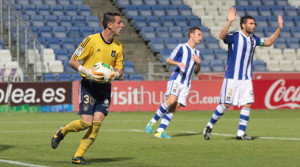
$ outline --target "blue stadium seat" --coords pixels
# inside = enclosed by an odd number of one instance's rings
[[[240,16],[242,17],[246,15],[245,7],[243,6],[234,6],[236,9],[236,13]]]
[[[61,49],[60,40],[59,38],[48,38],[47,41],[47,48],[51,48],[55,50],[56,49]]]
[[[137,74],[133,73],[132,75],[131,73],[129,79],[132,80],[137,80],[141,81],[144,80],[143,75],[141,74]]]
[[[200,57],[204,60],[215,60],[215,56],[212,49],[202,49],[201,51],[201,55],[204,57]]]
[[[81,16],[91,16],[91,10],[89,6],[87,5],[79,5],[78,8],[78,14]]]
[[[183,38],[184,36],[182,30],[182,28],[177,26],[175,27],[169,27],[169,30],[171,37],[176,38]]]
[[[178,26],[183,27],[188,26],[189,23],[188,22],[186,19],[186,17],[181,15],[182,16],[176,16],[175,15],[174,20],[176,24],[176,26]]]
[[[42,16],[35,15],[31,16],[31,22],[32,24],[30,25],[35,26],[41,27],[39,26],[45,26],[44,20],[43,16]]]
[[[269,6],[260,6],[258,7],[259,15],[262,16],[272,16],[272,14],[271,10]]]
[[[144,3],[146,5],[151,5],[149,6],[157,5],[157,4],[156,0],[145,0]]]
[[[288,38],[292,37],[291,32],[289,27],[283,27],[283,30],[282,28],[280,35],[279,33],[279,37]]]
[[[172,5],[183,5],[184,3],[183,4],[182,0],[172,0],[170,1]]]
[[[81,80],[82,77],[81,76],[79,73],[73,73],[72,75],[72,79],[73,81],[77,81]]]
[[[77,73],[79,72],[75,70],[71,67],[70,67],[68,62],[64,62],[63,66],[64,64],[64,72],[68,72]]]
[[[72,38],[62,38],[61,40],[61,44],[63,49],[76,49],[76,46],[74,44],[74,39]]]
[[[275,27],[278,27],[278,25],[277,26],[272,26],[272,27],[264,27],[265,34],[267,37],[270,37],[276,31],[276,28]],[[278,23],[277,23],[278,24]]]
[[[80,31],[81,37],[86,37],[93,34],[93,28],[91,27],[80,27]]]
[[[248,0],[238,0],[237,2],[236,0],[236,5],[241,6],[249,6],[250,4]]]
[[[275,0],[276,4],[276,5],[283,6],[288,6],[287,0]]]
[[[130,74],[123,73],[123,76],[124,80],[129,80],[129,76]]]
[[[149,16],[151,17],[147,17],[147,24],[152,27],[160,27],[161,25],[160,24],[159,17],[157,16]]]
[[[266,37],[265,33],[264,32],[264,28],[262,27],[255,27],[255,33],[254,34],[259,37]]]
[[[76,38],[75,41],[75,46],[79,46],[83,41],[85,38]]]
[[[37,5],[36,8],[37,14],[40,15],[45,15],[43,16],[51,15],[49,5]]]
[[[254,65],[254,71],[263,71],[261,72],[267,71],[266,65],[265,64],[263,65]]]
[[[125,6],[127,6],[131,4],[129,0],[116,0],[116,5],[120,8],[125,8]]]
[[[159,5],[156,5],[152,6],[152,12],[153,16],[165,16],[166,15],[164,7]]]
[[[161,16],[160,19],[163,27],[170,27],[175,26],[175,24],[173,20],[173,17],[171,16]]]
[[[224,66],[223,61],[221,60],[210,60],[209,62],[211,67],[214,66]]]
[[[72,5],[77,5],[78,6],[83,5],[83,1],[81,0],[72,0],[70,1]]]
[[[125,64],[123,69],[124,73],[135,73],[136,71],[135,72],[135,67],[133,66],[125,66]]]
[[[77,10],[77,6],[75,5],[65,5],[64,7],[64,11],[65,15],[72,16],[77,16],[78,15]]]
[[[186,38],[177,38],[178,43],[187,43],[188,39]]]
[[[201,60],[201,68],[204,66],[210,66],[210,61],[208,60]]]
[[[145,5],[141,5],[143,6],[139,6],[138,11],[139,9],[139,15],[142,16],[146,16],[144,17],[151,16],[152,16],[152,11],[150,7],[151,6]]]
[[[185,5],[181,5],[178,7],[180,15],[189,16],[193,15],[192,14],[192,12],[189,6]]]
[[[143,27],[147,27],[148,25],[146,19],[146,17],[142,16],[136,16],[138,17],[134,17],[133,20],[133,24],[136,29],[136,30],[140,31]]]
[[[126,7],[125,5],[125,13],[126,17],[130,18],[131,19],[137,16],[139,16],[138,9],[136,6],[131,5],[127,5]]]
[[[81,37],[79,27],[67,27],[67,37],[75,39],[76,38],[77,38]]]
[[[271,7],[272,15],[275,16],[281,15],[282,17],[284,15],[284,11],[283,6],[269,6]]]
[[[70,1],[68,0],[58,0],[57,3],[59,5],[71,5]]]
[[[64,16],[63,7],[64,6],[58,5],[50,5],[50,9],[52,13],[52,15],[60,16]],[[50,1],[45,1],[48,2]]]
[[[298,16],[297,9],[293,6],[285,6],[284,9],[285,15],[288,16]]]
[[[272,6],[276,5],[275,2],[276,1],[270,0],[264,0],[266,1],[262,1],[262,5],[268,6]]]
[[[32,16],[33,15],[37,15],[35,8],[35,5],[23,5],[23,12],[25,15],[29,15]]]
[[[68,50],[66,49],[55,49],[54,51],[56,59],[59,60],[63,60],[61,61],[65,62],[69,60],[68,55]]]
[[[52,36],[52,34],[51,27],[47,26],[43,26],[38,28],[39,33],[39,37],[47,38],[51,38]]]
[[[267,18],[269,17],[266,16],[258,16],[253,18],[255,18],[255,21],[256,27],[265,27],[269,26]]]
[[[72,16],[72,25],[78,27],[86,27],[87,26],[85,21],[85,17],[83,16]]]
[[[153,38],[152,40],[151,38],[150,45],[150,46],[153,52],[155,53],[159,53],[161,51],[159,50],[165,49],[164,43],[162,38]]]
[[[43,5],[44,4],[43,0],[29,0],[29,3],[32,4],[39,5]]]
[[[262,4],[263,3],[259,0],[252,0],[248,2],[251,4],[249,5],[256,6],[261,6]]]
[[[216,49],[219,48],[219,44],[217,39],[213,37],[207,37],[206,39],[205,37],[205,42],[208,48],[212,49]]]
[[[144,4],[143,0],[130,0],[131,5],[139,6],[144,5]]]
[[[187,16],[187,20],[189,21],[188,25],[191,26],[201,26],[201,19],[196,16],[192,15],[193,16]]]
[[[45,38],[39,37],[38,40],[45,48],[47,45],[47,43]]]
[[[57,5],[57,4],[56,0],[44,0],[44,4],[47,5]]]
[[[170,38],[171,36],[169,32],[169,28],[167,27],[156,27],[156,33],[158,38]]]
[[[15,0],[16,4],[23,5],[29,5],[30,4],[29,0]]]
[[[172,52],[172,49],[164,49],[160,51],[160,60],[162,63],[166,63],[167,58],[169,57]]]
[[[300,48],[299,39],[300,38],[296,38],[295,37],[291,38],[288,38],[286,42],[287,43],[287,47],[289,48],[293,48],[296,49]]]
[[[294,27],[295,25],[295,23],[293,17],[289,16],[285,16],[284,18],[283,16],[284,23],[284,27]]]
[[[142,33],[142,38],[146,41],[150,41],[152,38],[156,38],[156,34],[153,27],[144,27],[143,29],[142,27],[141,35]]]
[[[210,66],[203,66],[201,65],[200,70],[201,72],[211,72],[211,69]],[[202,64],[202,63],[201,63]]]
[[[247,15],[249,15],[253,17],[259,16],[259,14],[256,6],[245,6],[245,10]]]
[[[72,77],[71,79],[71,74],[67,73],[59,73],[57,77],[57,80],[60,81],[71,81]]]
[[[215,72],[224,72],[225,70],[224,66],[211,66],[212,71]]]
[[[103,27],[93,27],[93,31],[94,35],[95,33],[99,33],[103,31]]]
[[[44,77],[44,81],[56,81],[56,75],[53,73],[46,73],[42,76]]]
[[[281,48],[282,49],[287,48],[287,46],[285,38],[281,38],[283,37],[279,38],[275,41],[274,46],[276,48]]]
[[[215,56],[217,60],[227,60],[228,56],[227,55],[227,51],[223,49],[219,48],[220,49],[214,49]]]
[[[45,21],[47,26],[53,26],[51,27],[58,26],[58,19],[56,15],[46,15],[45,17]]]
[[[166,38],[165,40],[164,38],[165,48],[167,49],[171,49],[169,50],[175,49],[178,43],[176,38]]]
[[[99,21],[97,16],[86,16],[86,20],[87,26],[92,27],[99,27],[100,25],[99,26]]]
[[[178,12],[177,6],[172,5],[168,5],[165,7],[166,13],[166,15],[171,16],[178,16],[179,14],[179,10]]]
[[[265,65],[265,62],[262,60],[254,60],[253,63],[255,65]]]
[[[60,38],[66,38],[67,36],[66,37],[66,32],[65,27],[61,26],[56,26],[58,27],[53,27],[52,31],[53,35],[53,37]]]
[[[296,26],[298,27],[295,27],[291,28],[292,34],[293,32],[293,37],[300,38],[300,27]]]
[[[71,16],[65,16],[63,15],[58,17],[59,25],[61,26],[68,27],[72,27]]]
[[[169,5],[170,3],[170,1],[168,0],[158,0],[157,3],[159,5]]]

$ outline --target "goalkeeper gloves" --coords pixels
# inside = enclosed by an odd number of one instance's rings
[[[112,72],[111,73],[109,77],[109,80],[110,82],[116,79],[117,78],[121,77],[120,76],[119,72],[116,72],[112,66],[110,67]]]
[[[81,64],[78,68],[78,71],[83,74],[86,75],[87,78],[93,81],[98,82],[102,82],[104,78],[104,74],[100,72],[96,72],[93,68],[89,68],[83,67]]]

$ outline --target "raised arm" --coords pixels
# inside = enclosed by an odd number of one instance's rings
[[[219,36],[219,39],[225,40],[226,38],[227,33],[231,24],[238,16],[236,13],[236,9],[233,7],[232,7],[229,12],[228,15],[226,24],[222,30]]]
[[[282,16],[278,16],[278,27],[277,29],[271,37],[267,39],[264,43],[264,46],[268,47],[270,46],[275,42],[279,35],[283,27],[283,20]]]

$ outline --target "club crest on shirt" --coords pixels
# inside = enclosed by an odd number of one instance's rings
[[[230,101],[231,97],[229,96],[226,97],[227,101]]]
[[[251,95],[253,95],[253,90],[250,90],[249,93]]]
[[[75,54],[79,57],[82,53],[84,49],[83,47],[79,46],[79,48],[77,50]]]
[[[116,55],[116,51],[112,50],[111,57],[115,57]]]

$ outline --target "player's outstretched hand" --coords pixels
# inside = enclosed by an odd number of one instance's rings
[[[119,78],[119,73],[115,71],[115,70],[111,65],[111,71],[112,71],[110,75],[108,81],[109,79],[109,83],[110,82],[116,79],[117,78]]]
[[[283,20],[282,16],[279,15],[278,18],[278,28],[281,29],[283,28]]]
[[[229,12],[228,15],[227,20],[231,22],[235,20],[238,16],[236,13],[236,9],[233,7],[232,7]]]

